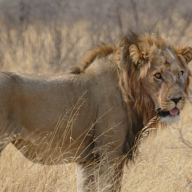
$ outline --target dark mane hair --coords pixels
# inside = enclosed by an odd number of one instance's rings
[[[129,157],[131,157],[133,152],[132,148],[134,147],[135,137],[138,133],[151,119],[157,115],[157,112],[154,105],[155,105],[150,95],[144,87],[143,80],[146,76],[148,72],[151,67],[152,60],[156,54],[167,50],[167,49],[177,56],[183,66],[188,69],[187,64],[191,60],[192,56],[192,48],[188,47],[185,48],[181,47],[175,47],[170,44],[165,37],[158,32],[154,33],[146,32],[148,33],[137,33],[130,31],[127,35],[121,36],[118,45],[110,44],[112,45],[102,44],[95,49],[88,51],[78,64],[76,68],[73,69],[72,73],[76,74],[83,73],[91,64],[96,58],[105,57],[112,54],[113,58],[111,64],[116,66],[117,73],[119,81],[119,87],[121,91],[127,109],[129,114],[127,115],[130,123],[130,130],[128,130],[125,143],[124,144],[124,153],[129,153]],[[186,95],[188,94],[187,90],[189,85],[189,76],[187,80],[187,85],[185,91]],[[154,122],[153,126],[156,126]]]

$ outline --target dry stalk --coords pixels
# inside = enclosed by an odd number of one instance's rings
[[[136,154],[137,154],[137,150],[139,145],[144,142],[147,137],[150,133],[152,131],[157,129],[157,127],[151,127],[152,124],[156,124],[160,119],[160,116],[156,115],[149,121],[149,122],[138,134],[138,135],[135,140],[136,140],[134,147],[135,150],[136,148],[135,153]]]

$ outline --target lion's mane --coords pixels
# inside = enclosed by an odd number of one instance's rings
[[[129,149],[132,149],[134,145],[135,141],[135,136],[137,135],[140,127],[142,127],[152,119],[157,113],[153,102],[148,92],[143,89],[143,79],[146,75],[151,66],[151,62],[154,56],[156,50],[164,50],[168,49],[175,53],[184,67],[186,67],[186,63],[192,60],[192,49],[189,47],[186,48],[173,46],[165,37],[158,32],[156,33],[137,33],[131,32],[125,36],[120,36],[120,41],[116,44],[106,44],[102,43],[95,49],[88,51],[85,55],[80,61],[76,68],[71,71],[76,74],[83,73],[94,60],[101,57],[107,57],[108,55],[108,60],[115,65],[119,80],[119,87],[120,89],[127,108],[133,109],[129,111],[128,118],[131,126],[134,125],[134,127],[139,127],[138,129],[132,130],[133,134],[133,137],[129,137],[131,136],[130,132],[127,132],[127,139],[124,146],[124,151],[126,154],[129,150],[130,158],[132,155],[132,151]],[[187,85],[185,91],[186,96],[188,96],[190,71],[187,81]],[[152,126],[156,126],[155,122]],[[144,124],[142,123],[144,118]]]

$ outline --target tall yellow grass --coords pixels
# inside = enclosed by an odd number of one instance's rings
[[[130,162],[127,167],[125,165],[122,191],[132,191],[136,192],[153,191],[169,192],[182,191],[192,191],[192,179],[191,175],[192,161],[191,162],[192,157],[191,153],[192,149],[192,117],[191,112],[192,108],[189,102],[182,114],[182,120],[179,124],[165,129],[159,130],[155,134],[151,134],[144,143],[140,147],[140,155],[136,158],[135,162]],[[0,161],[0,191],[5,192],[14,191],[21,192],[60,191],[76,191],[76,172],[74,164],[48,166],[38,165],[31,162],[26,159],[10,144],[3,152]],[[23,48],[20,44],[14,51],[8,46],[13,46],[17,36],[15,31],[11,31],[12,45],[6,35],[3,39],[4,43],[3,55],[4,63],[2,67],[3,70],[32,73],[34,72],[45,73],[57,73],[63,71],[62,64],[58,71],[58,65],[51,64],[46,62],[47,57],[50,57],[52,53],[48,54],[51,48],[48,46],[53,46],[52,35],[49,31],[43,32],[38,36],[34,29],[29,29],[29,31],[24,34],[25,45]],[[39,41],[44,41],[45,38],[48,45],[43,51],[43,55],[39,55],[41,46]],[[38,61],[34,63],[34,56],[37,55]],[[34,45],[29,43],[32,39],[35,44]],[[37,50],[33,50],[35,47]]]
[[[87,23],[83,21],[79,21],[69,28],[64,25],[59,28],[55,27],[47,27],[38,22],[36,25],[28,24],[26,28],[22,22],[18,28],[7,27],[3,22],[1,23],[0,38],[0,64],[1,70],[30,73],[47,73],[51,74],[60,73],[64,73],[76,64],[77,60],[86,50],[92,46],[94,42],[89,40],[95,36],[88,34],[86,29]],[[140,153],[134,162],[130,162],[124,169],[124,173],[122,191],[141,192],[158,192],[175,192],[192,191],[192,113],[191,115],[192,107],[189,102],[182,114],[182,120],[179,124],[163,129],[159,130],[155,133],[151,134],[147,139],[140,147]],[[48,166],[35,164],[26,159],[10,144],[3,152],[0,158],[0,192],[44,192],[76,191],[76,172],[74,164]],[[175,31],[169,32],[175,40],[178,38]],[[185,43],[189,44],[190,40],[185,36]],[[179,26],[183,26],[180,21]]]

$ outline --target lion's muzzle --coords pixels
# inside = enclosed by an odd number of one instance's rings
[[[181,97],[177,98],[172,98],[171,100],[176,104],[183,98]]]
[[[169,115],[170,114],[169,111],[164,111],[160,108],[158,108],[158,113],[161,117],[165,117]]]
[[[175,115],[179,115],[179,109],[177,107],[173,108],[173,109],[169,111],[170,115],[175,116]]]
[[[158,108],[158,113],[161,117],[165,117],[169,115],[174,116],[179,115],[179,109],[175,107],[174,109],[173,107],[173,109],[169,111],[165,111],[160,108]]]

